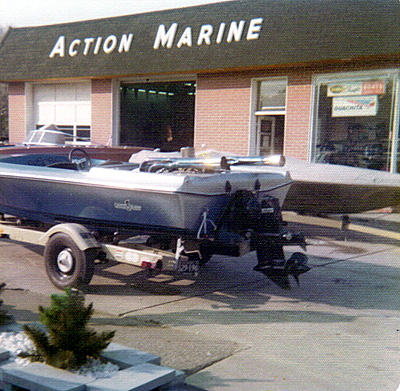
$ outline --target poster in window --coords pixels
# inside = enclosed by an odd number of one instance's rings
[[[346,117],[369,116],[376,116],[378,111],[378,100],[377,95],[373,95],[369,96],[363,96],[341,97],[333,97],[332,102],[332,117]]]
[[[365,81],[339,82],[335,83],[328,83],[327,95],[328,97],[345,96],[351,96],[380,95],[385,93],[385,80],[367,80]]]

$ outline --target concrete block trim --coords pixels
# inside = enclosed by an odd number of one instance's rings
[[[85,391],[85,385],[93,380],[93,378],[81,376],[40,363],[34,363],[23,366],[13,363],[2,366],[0,370],[2,373],[4,385],[9,384],[33,391],[39,390],[44,391]]]
[[[166,384],[174,380],[176,370],[168,368],[146,363],[146,364],[137,365],[120,371],[116,375],[111,378],[102,379],[98,379],[86,385],[86,391],[149,391]]]
[[[106,350],[101,353],[101,357],[117,365],[122,369],[145,363],[149,363],[153,364],[160,365],[161,359],[160,357],[152,354],[133,349],[114,343],[110,343]]]
[[[10,355],[9,351],[6,350],[2,348],[0,348],[0,362],[8,360],[8,359],[10,356]]]
[[[95,379],[94,377],[75,374],[71,372],[62,370],[42,363],[33,363],[23,366],[13,363],[8,364],[4,361],[4,365],[0,366],[0,389],[7,390],[15,386],[32,391],[149,391],[162,386],[167,386],[184,382],[185,373],[166,367],[160,366],[160,357],[152,354],[128,348],[118,344],[111,343],[101,356],[117,365],[122,369],[110,378]],[[9,351],[0,348],[0,359],[7,360],[9,356]]]

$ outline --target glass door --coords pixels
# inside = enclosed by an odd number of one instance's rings
[[[277,154],[283,154],[284,146],[285,123],[286,105],[287,77],[277,77],[279,78],[257,79],[253,79],[254,119],[251,126],[250,150],[252,154],[260,155]]]
[[[275,137],[276,121],[275,117],[269,116],[258,116],[257,121],[257,150],[259,155],[268,155],[276,153],[275,149],[274,151]]]

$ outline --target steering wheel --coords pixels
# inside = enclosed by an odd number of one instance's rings
[[[84,169],[86,168],[88,169],[92,167],[92,162],[90,157],[86,151],[84,149],[80,148],[73,148],[69,153],[69,154],[68,158],[71,163],[73,163],[73,155],[77,152],[81,152],[84,156],[85,162],[83,163],[78,163],[77,165],[80,169]]]

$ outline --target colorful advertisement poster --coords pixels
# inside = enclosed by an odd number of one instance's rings
[[[345,117],[368,116],[376,116],[378,111],[378,99],[377,95],[372,95],[368,96],[362,96],[340,97],[334,97],[332,101],[332,117]]]
[[[332,83],[328,84],[327,97],[346,96],[351,96],[380,95],[385,93],[385,80],[367,80],[369,81],[364,81],[342,82]]]

